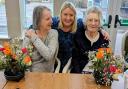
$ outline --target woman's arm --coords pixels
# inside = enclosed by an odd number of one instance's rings
[[[30,40],[26,35],[23,40],[22,47],[26,47],[30,44]]]
[[[53,58],[55,55],[56,50],[58,46],[58,34],[56,30],[52,30],[51,33],[51,35],[49,32],[50,36],[48,42],[49,40],[48,45],[45,45],[43,41],[42,43],[42,40],[37,36],[33,36],[31,37],[31,41],[40,54],[40,55],[44,57],[45,59],[45,60],[49,61],[47,60],[53,59]]]
[[[52,17],[52,24],[51,28],[53,29],[57,29],[58,27],[59,21],[59,17]],[[30,25],[28,29],[33,29],[33,25]]]
[[[53,17],[52,20],[52,27],[51,25],[52,29],[58,29],[59,19],[59,17]]]
[[[103,34],[104,38],[105,39],[110,41],[110,36],[108,32],[102,29],[101,32]]]

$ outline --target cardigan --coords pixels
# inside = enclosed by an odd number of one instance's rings
[[[23,47],[26,47],[27,45],[32,43],[34,47],[32,54],[32,66],[30,67],[30,71],[43,72],[54,72],[55,54],[56,56],[58,45],[58,32],[56,30],[53,29],[49,30],[49,31],[46,38],[45,39],[45,40],[40,39],[38,36],[34,36],[30,38],[32,39],[30,39],[27,37],[24,38],[23,43]]]
[[[74,73],[81,73],[83,69],[88,62],[89,61],[88,54],[89,51],[95,51],[99,48],[104,47],[108,47],[109,43],[108,40],[105,40],[104,37],[101,32],[99,32],[99,36],[98,40],[91,45],[91,41],[89,40],[88,39],[85,35],[85,30],[87,29],[83,30],[79,29],[79,31],[78,29],[74,36],[74,47],[72,53],[72,63],[71,61],[72,68],[71,72]]]
[[[57,56],[60,60],[61,64],[60,69],[60,71],[61,73],[64,67],[67,63],[68,61],[72,56],[73,41],[73,33],[67,32],[62,31],[64,30],[58,29],[57,28],[58,34],[59,45],[58,56]]]

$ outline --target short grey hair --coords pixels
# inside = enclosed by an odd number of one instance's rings
[[[104,25],[103,24],[103,18],[101,9],[99,7],[93,6],[95,7],[91,7],[87,9],[84,19],[84,21],[83,21],[85,26],[86,26],[87,18],[87,16],[91,13],[96,13],[98,16],[100,20],[100,26]]]
[[[38,30],[39,28],[39,27],[41,20],[43,11],[46,10],[50,11],[50,9],[48,7],[44,6],[38,6],[34,8],[33,13],[33,28],[34,30]]]

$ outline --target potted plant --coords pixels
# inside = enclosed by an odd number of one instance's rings
[[[124,62],[123,58],[122,58],[118,56],[114,56],[112,53],[111,48],[100,48],[96,51],[92,52],[89,53],[89,58],[92,63],[93,64],[89,67],[94,70],[93,76],[94,76],[96,83],[102,85],[107,85],[105,86],[111,85],[111,84],[113,80],[113,75],[118,73],[122,73],[123,65]]]
[[[13,39],[9,42],[3,42],[3,46],[2,44],[3,47],[0,47],[0,68],[1,70],[4,69],[4,74],[6,79],[9,80],[19,81],[23,76],[24,78],[24,74],[26,70],[26,68],[27,70],[30,65],[31,67],[32,61],[31,62],[32,50],[33,48],[30,44],[28,47],[24,48],[22,48],[20,44],[20,40],[19,38],[15,38]]]

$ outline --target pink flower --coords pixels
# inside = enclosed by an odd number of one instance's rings
[[[116,69],[117,69],[115,65],[110,65],[110,69],[109,67],[110,72],[115,73]]]
[[[0,51],[6,50],[4,49],[6,48],[1,48],[0,46]]]
[[[106,75],[103,79],[106,80],[107,80],[107,79]]]
[[[103,70],[103,72],[107,72],[109,70],[105,67]]]
[[[27,48],[22,48],[22,52],[24,53],[28,53],[28,52]]]

